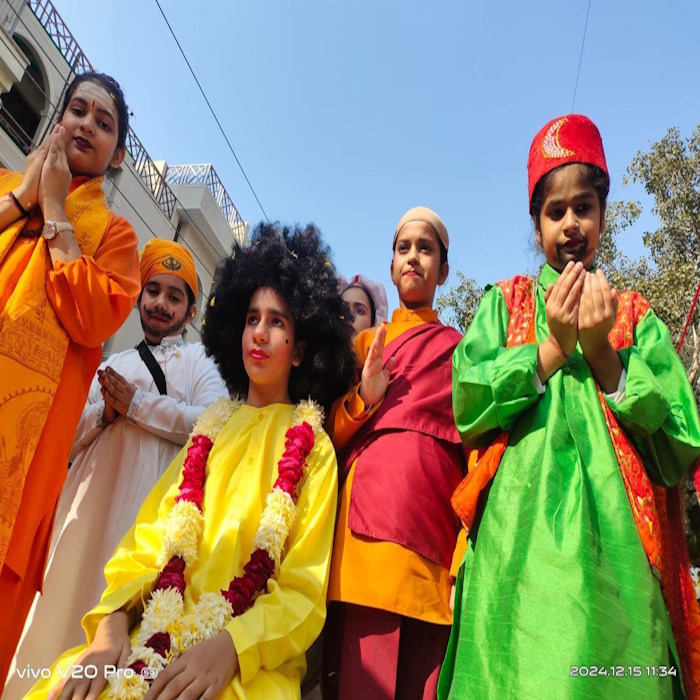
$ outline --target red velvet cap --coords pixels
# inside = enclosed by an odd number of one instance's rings
[[[552,170],[562,165],[573,163],[585,163],[599,167],[609,178],[602,141],[598,128],[586,115],[572,115],[557,118],[547,123],[536,135],[531,145],[528,160],[528,174],[529,204],[531,205],[534,190],[540,179]]]

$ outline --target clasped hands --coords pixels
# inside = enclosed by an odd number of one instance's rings
[[[121,375],[112,368],[108,366],[103,370],[98,370],[98,381],[101,387],[101,392],[105,405],[103,417],[103,422],[110,425],[119,415],[126,417],[128,411],[132,400],[136,392],[137,388],[135,384],[129,382]]]
[[[26,158],[23,179],[14,191],[15,195],[27,211],[39,205],[46,219],[61,218],[57,212],[63,212],[72,177],[65,150],[65,129],[58,123],[41,145]]]
[[[616,289],[611,289],[602,270],[598,269],[595,273],[586,271],[581,263],[569,262],[555,284],[549,286],[545,294],[546,318],[551,336],[567,358],[573,353],[578,342],[584,355],[588,359],[601,352],[608,343],[608,336],[614,325],[617,316],[618,296]]]
[[[611,392],[617,387],[622,369],[621,361],[610,344],[608,336],[616,321],[618,306],[618,292],[609,285],[602,270],[598,269],[595,273],[585,270],[581,262],[568,262],[556,283],[548,287],[545,294],[546,319],[550,334],[549,338],[540,345],[540,364],[537,370],[541,380],[545,381],[564,364],[574,351],[578,343],[597,381],[606,392]],[[552,348],[559,361],[552,360]]]

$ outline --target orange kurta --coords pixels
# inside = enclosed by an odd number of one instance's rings
[[[341,493],[339,516],[335,539],[328,595],[329,601],[355,604],[380,609],[431,623],[449,625],[453,621],[449,606],[451,583],[450,571],[420,555],[398,544],[355,535],[348,527],[348,516],[356,462],[352,466]],[[353,436],[372,415],[376,407],[368,413],[358,391],[359,385],[335,403],[331,412],[329,423],[334,444],[338,450],[346,446]],[[438,321],[437,313],[428,307],[415,310],[401,309],[394,311],[391,322],[387,324],[386,345],[405,332],[421,324]],[[359,334],[354,342],[360,367],[367,357],[376,329],[370,329]],[[457,544],[454,561],[460,562],[463,542]]]
[[[68,458],[74,434],[92,379],[101,359],[101,347],[104,340],[117,331],[132,309],[139,292],[138,242],[132,226],[124,219],[108,212],[106,229],[94,256],[83,255],[70,262],[52,264],[47,252],[45,294],[37,293],[37,299],[27,299],[28,304],[50,303],[68,337],[68,344],[57,388],[24,482],[19,508],[0,576],[0,599],[18,601],[19,589],[22,601],[29,594],[29,603],[40,585],[54,511],[67,471]],[[0,266],[0,314],[5,307],[38,244],[37,237],[20,235],[9,250]],[[24,615],[18,610],[0,618],[0,685],[22,627]],[[40,215],[34,215],[26,228],[41,227]],[[72,193],[87,178],[76,178],[71,185]]]

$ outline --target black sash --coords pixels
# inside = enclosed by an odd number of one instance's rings
[[[166,379],[162,369],[153,355],[144,339],[136,348],[152,376],[161,395],[167,395]]]

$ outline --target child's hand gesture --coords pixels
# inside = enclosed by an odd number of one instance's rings
[[[112,403],[111,398],[107,391],[103,388],[101,388],[101,392],[104,402],[104,407],[102,421],[103,425],[108,425],[114,422],[120,415],[118,411],[114,407]]]
[[[57,124],[53,130],[46,137],[41,145],[26,157],[22,183],[14,190],[15,194],[26,210],[29,211],[38,203],[39,195],[39,186],[42,170],[46,159],[53,134],[57,132],[59,127]]]
[[[73,698],[78,698],[88,700],[97,700],[106,682],[105,673],[105,666],[124,667],[131,651],[128,616],[126,612],[118,611],[104,617],[99,623],[93,642],[76,660],[74,665],[79,665],[83,668],[89,665],[97,666],[98,672],[95,678],[71,678],[71,673],[66,669],[61,669],[66,676],[66,680],[61,682],[51,690],[47,696],[48,700],[69,700]]]
[[[377,329],[362,370],[360,390],[360,396],[366,405],[375,405],[383,399],[389,383],[391,373],[397,361],[392,357],[387,363],[386,367],[383,366],[383,352],[386,335],[386,327],[383,322]]]
[[[580,294],[585,280],[586,272],[581,262],[574,264],[570,261],[564,269],[556,283],[548,288],[545,295],[546,319],[551,336],[566,357],[570,357],[575,350],[578,338],[578,333]]]
[[[145,697],[145,700],[170,700],[183,697],[198,699],[213,700],[217,699],[239,670],[238,656],[230,635],[225,630],[221,633],[192,647],[169,666],[159,673]]]
[[[612,393],[618,388],[623,368],[620,358],[608,340],[608,335],[614,325],[617,316],[618,298],[616,290],[610,288],[603,272],[599,269],[595,274],[587,272],[579,307],[579,340],[583,353],[600,388],[606,393]]]
[[[578,322],[580,346],[586,359],[594,358],[606,350],[609,344],[608,336],[614,325],[617,316],[618,298],[616,290],[610,288],[603,272],[600,268],[594,273],[586,272],[584,284],[579,306]]]
[[[137,388],[134,384],[129,382],[121,375],[112,368],[108,366],[103,370],[98,370],[98,381],[101,386],[101,391],[106,407],[108,406],[122,416],[126,417],[133,398],[136,392]],[[105,409],[105,419],[112,415],[111,411],[108,413]]]
[[[41,178],[39,183],[38,196],[39,204],[46,219],[54,216],[47,212],[47,204],[58,206],[62,209],[65,205],[65,201],[69,190],[72,178],[65,151],[65,128],[59,125],[52,134],[45,160],[41,172]]]

